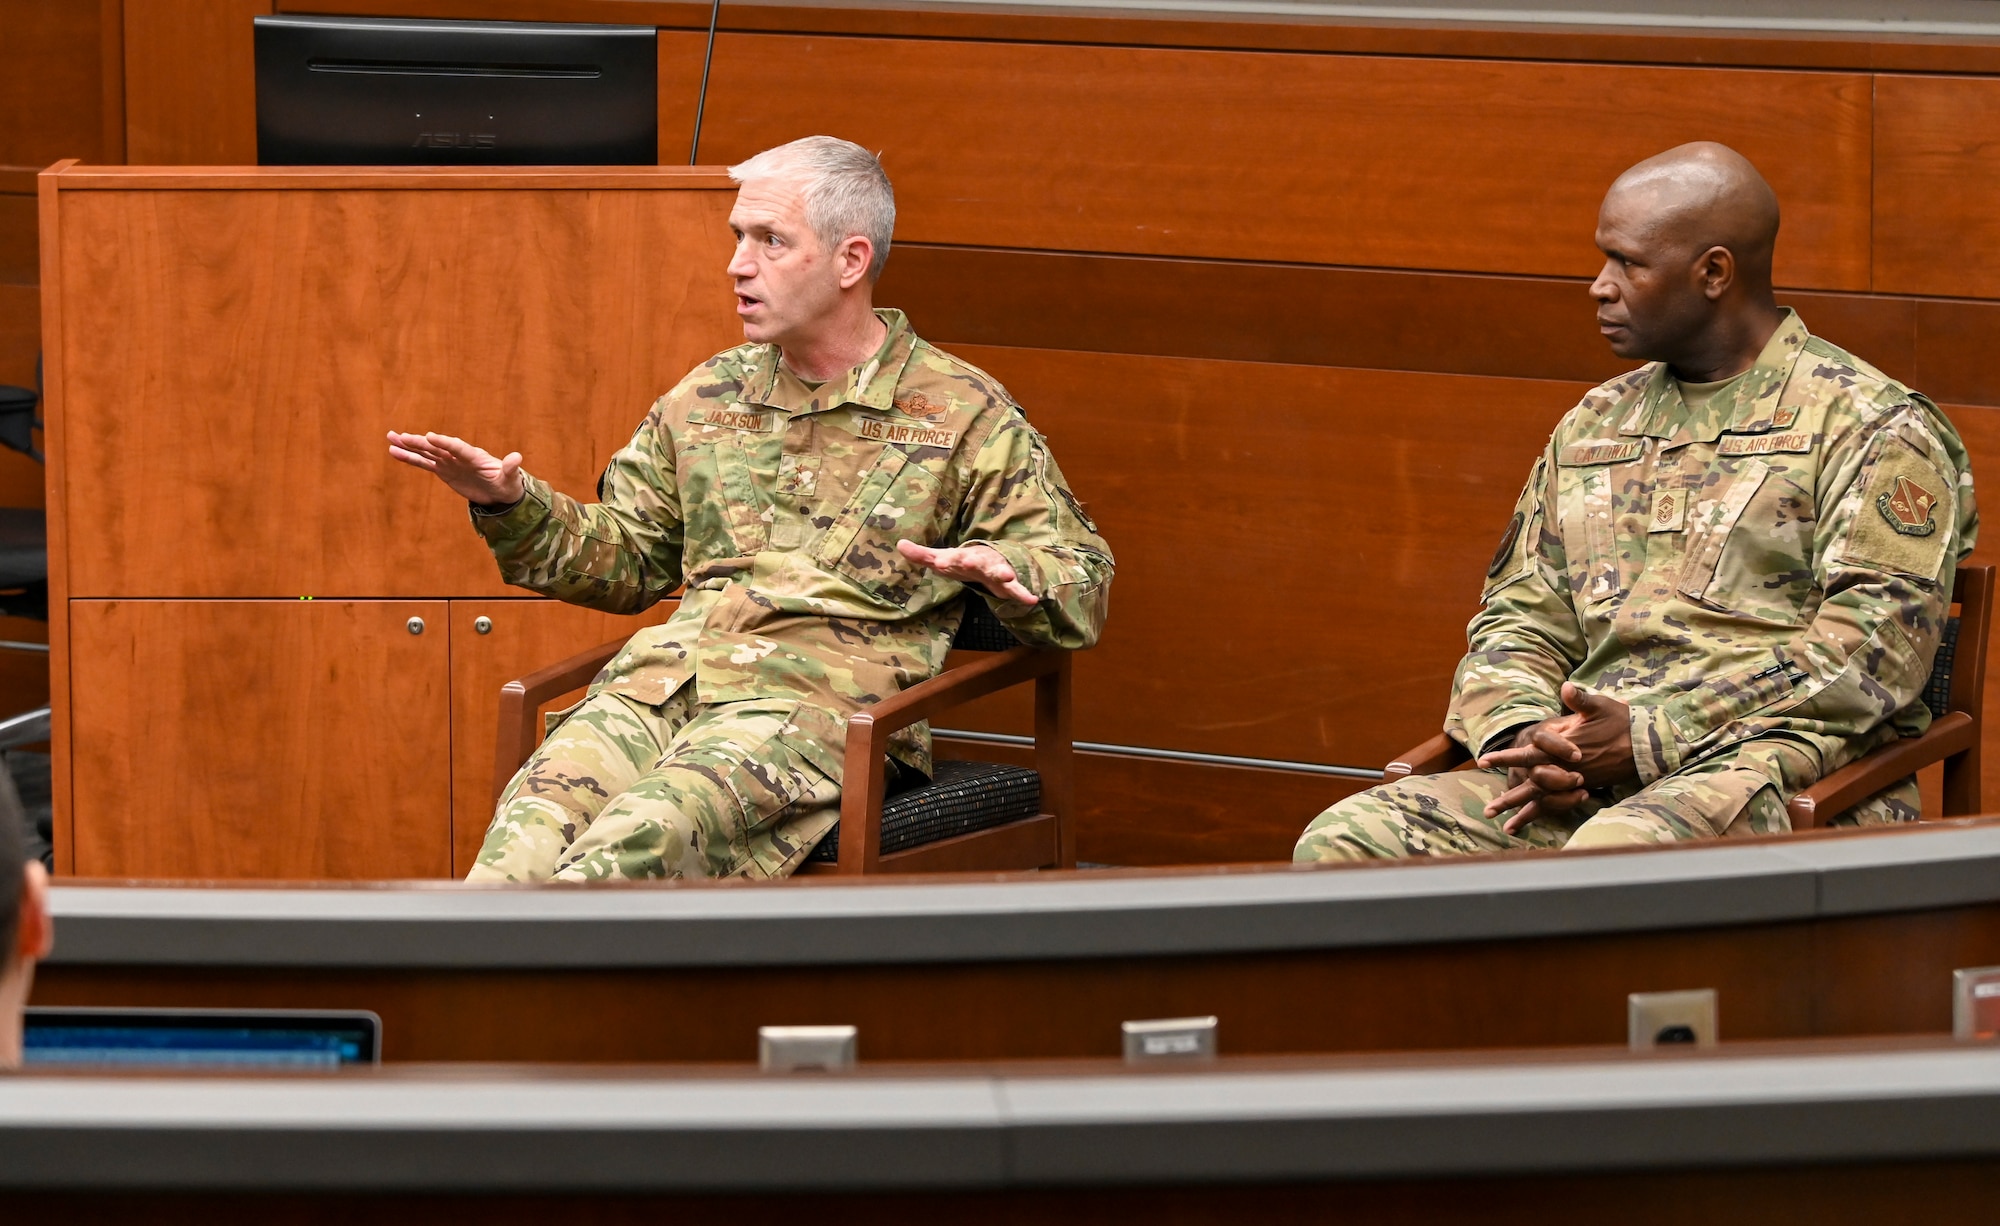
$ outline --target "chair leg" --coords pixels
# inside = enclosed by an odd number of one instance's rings
[[[1055,868],[1074,869],[1076,862],[1074,813],[1073,805],[1074,753],[1072,721],[1070,653],[1064,653],[1056,672],[1036,678],[1035,766],[1040,778],[1043,809],[1055,818],[1057,842]]]
[[[1950,817],[1975,815],[1981,812],[1981,746],[1976,738],[1968,749],[1945,759],[1943,765],[1943,816]]]

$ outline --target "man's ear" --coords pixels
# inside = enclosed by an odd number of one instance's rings
[[[1697,261],[1696,270],[1701,280],[1704,296],[1711,301],[1718,301],[1728,293],[1737,279],[1737,265],[1733,253],[1723,246],[1713,246],[1702,254]]]
[[[49,878],[43,866],[39,861],[31,861],[24,866],[24,886],[21,899],[15,954],[23,964],[45,959],[54,947],[54,928],[49,906]]]
[[[848,290],[866,279],[874,254],[872,242],[863,235],[852,235],[845,239],[836,250],[836,263],[839,270],[839,285],[842,290]]]

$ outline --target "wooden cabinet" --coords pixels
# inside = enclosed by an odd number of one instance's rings
[[[441,601],[77,601],[70,602],[72,757],[71,833],[74,871],[85,876],[309,879],[441,876],[451,867],[447,812],[451,797],[448,603]]]
[[[527,469],[582,498],[658,397],[703,359],[742,340],[726,275],[734,185],[721,173],[686,168],[410,170],[100,168],[64,165],[41,178],[50,507],[51,657],[58,870],[90,876],[312,879],[447,877],[467,868],[491,811],[497,688],[510,678],[635,630],[643,623],[528,598],[502,583],[459,498],[386,454],[385,429],[438,430],[525,455]]]

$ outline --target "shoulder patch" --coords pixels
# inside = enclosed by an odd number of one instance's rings
[[[1956,522],[1956,487],[1924,457],[1903,442],[1891,442],[1876,463],[1852,519],[1842,557],[1850,562],[1935,582],[1941,574]]]

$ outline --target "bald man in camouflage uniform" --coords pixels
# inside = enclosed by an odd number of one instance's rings
[[[469,880],[510,880],[787,875],[837,821],[847,715],[939,673],[971,586],[1022,642],[1071,649],[1090,647],[1102,627],[1114,562],[1037,433],[996,380],[919,339],[899,312],[862,307],[848,330],[874,342],[849,365],[813,351],[828,286],[864,296],[877,264],[870,250],[813,233],[809,160],[779,156],[739,166],[737,286],[750,343],[712,358],[656,403],[629,444],[611,459],[593,504],[581,503],[520,472],[517,499],[475,498],[474,520],[510,583],[599,610],[637,613],[686,583],[681,605],[667,623],[638,633],[506,788]],[[446,475],[455,463],[504,477],[508,463],[441,435],[392,435],[392,445]],[[920,723],[892,737],[892,759],[923,775],[931,770],[928,729]],[[807,151],[874,169],[873,158],[848,143],[813,137]]]
[[[1535,464],[1494,557],[1455,683],[1445,731],[1479,757],[1480,768],[1384,784],[1336,804],[1308,827],[1295,852],[1304,861],[1628,844],[1787,831],[1786,800],[1838,767],[1931,722],[1921,695],[1947,614],[1954,571],[1976,541],[1977,517],[1966,450],[1936,405],[1807,330],[1797,315],[1769,303],[1766,225],[1775,238],[1776,199],[1733,234],[1733,267],[1683,276],[1672,227],[1658,219],[1688,204],[1676,176],[1695,179],[1697,208],[1726,209],[1769,189],[1733,151],[1703,144],[1676,150],[1630,171],[1608,199],[1598,238],[1613,265],[1595,286],[1604,330],[1620,353],[1665,344],[1648,311],[1670,316],[1690,284],[1720,311],[1732,290],[1749,296],[1732,343],[1761,346],[1739,374],[1721,357],[1702,365],[1657,361],[1594,390],[1563,419]],[[1919,809],[1914,778],[1876,795],[1837,820],[1857,824],[1915,819]]]

